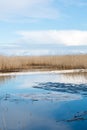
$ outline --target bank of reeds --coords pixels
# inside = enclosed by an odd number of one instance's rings
[[[58,70],[73,69],[87,69],[87,55],[66,55],[64,56],[31,56],[33,57],[27,56],[0,56],[0,72],[14,72],[22,71],[41,70]]]

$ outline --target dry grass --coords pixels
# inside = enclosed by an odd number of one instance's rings
[[[87,69],[87,55],[68,55],[64,56],[32,56],[34,57],[26,56],[8,56],[10,57],[6,56],[0,56],[0,72],[13,72],[17,71],[32,70],[56,70],[71,69]]]

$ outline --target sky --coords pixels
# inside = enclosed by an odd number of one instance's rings
[[[13,55],[53,55],[58,54],[77,53],[86,53],[87,47],[87,0],[4,0],[2,1],[0,0],[0,54]]]

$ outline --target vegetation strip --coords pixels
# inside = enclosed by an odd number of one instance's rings
[[[0,56],[0,72],[4,73],[9,72],[14,72],[29,71],[47,71],[60,70],[64,70],[79,69],[83,71],[85,69],[87,69],[87,55],[66,55],[64,56]]]

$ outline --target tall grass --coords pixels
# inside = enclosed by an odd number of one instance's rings
[[[87,69],[87,55],[66,55],[64,56],[31,56],[33,57],[27,56],[0,56],[0,72],[12,72],[16,71],[31,70],[55,70],[70,69]]]

